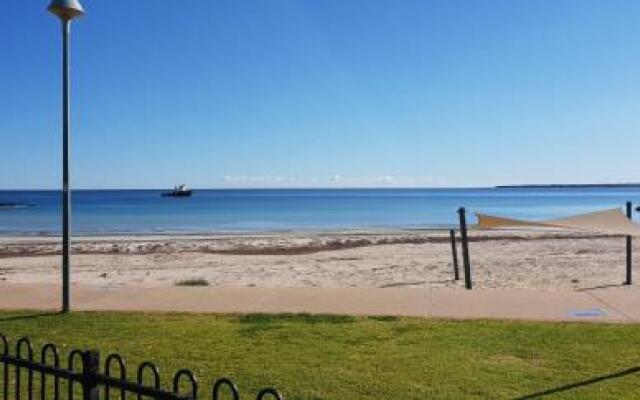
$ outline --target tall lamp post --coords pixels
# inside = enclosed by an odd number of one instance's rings
[[[70,89],[69,78],[69,38],[71,21],[75,18],[84,15],[84,11],[78,0],[53,0],[48,7],[48,10],[60,18],[62,23],[63,53],[63,127],[63,172],[62,205],[63,212],[62,227],[62,312],[68,312],[70,309],[70,290],[69,286],[70,270],[70,227],[71,205],[71,194],[69,180],[69,148],[70,108],[69,93]]]

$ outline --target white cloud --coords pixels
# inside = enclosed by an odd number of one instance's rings
[[[446,186],[445,180],[428,177],[398,176],[389,174],[374,176],[351,176],[340,174],[336,174],[323,177],[308,177],[273,175],[229,175],[222,175],[222,181],[226,186],[247,188],[256,187],[352,187],[356,188],[361,187],[379,187],[383,186],[396,187],[413,187]]]
[[[382,176],[377,179],[380,183],[387,184],[392,184],[396,181],[396,177],[389,175],[385,175],[387,176]]]

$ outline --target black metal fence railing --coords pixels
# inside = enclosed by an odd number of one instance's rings
[[[190,400],[205,399],[210,394],[212,400],[220,400],[227,399],[240,400],[239,390],[234,382],[226,378],[215,381],[210,392],[200,395],[197,381],[191,370],[183,369],[176,372],[173,378],[171,390],[162,389],[158,368],[151,362],[144,362],[137,368],[135,381],[128,380],[124,359],[118,354],[111,354],[105,359],[103,371],[101,371],[99,352],[91,350],[86,351],[72,350],[67,355],[67,368],[61,367],[61,357],[57,347],[50,343],[43,345],[40,351],[40,360],[36,361],[32,344],[27,338],[21,338],[16,342],[15,355],[11,355],[9,342],[4,335],[0,335],[0,366],[2,374],[0,392],[2,396],[0,400],[32,400],[36,399],[71,400],[75,398],[85,400],[126,400],[128,395],[133,395],[138,400],[146,399],[169,400]],[[284,398],[276,389],[268,388],[259,391],[256,400],[283,400]]]

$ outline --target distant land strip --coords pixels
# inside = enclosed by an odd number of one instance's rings
[[[631,187],[636,188],[640,188],[640,183],[625,183],[621,184],[611,183],[607,183],[603,184],[536,184],[514,185],[499,185],[494,187],[500,189],[509,188],[629,188]]]

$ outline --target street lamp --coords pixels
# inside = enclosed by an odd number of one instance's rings
[[[49,5],[48,10],[59,17],[62,22],[63,48],[63,142],[63,175],[62,206],[63,210],[62,229],[62,312],[68,312],[70,309],[70,292],[69,288],[70,264],[70,226],[71,204],[71,194],[69,180],[69,132],[70,108],[69,93],[70,89],[69,80],[69,45],[70,23],[75,18],[84,15],[84,11],[78,0],[53,0]]]

